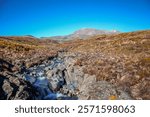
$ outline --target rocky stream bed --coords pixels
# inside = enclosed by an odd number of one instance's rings
[[[66,71],[66,67],[64,58],[61,58],[61,56],[57,57],[56,57],[51,60],[47,60],[45,61],[41,64],[36,66],[31,67],[28,69],[22,74],[24,79],[27,81],[28,81],[38,90],[39,94],[36,98],[39,99],[54,99],[52,100],[59,99],[78,99],[78,97],[76,95],[76,89],[77,87],[75,83],[67,83],[66,78],[67,76]]]
[[[49,60],[46,60],[41,63],[42,64],[36,65],[27,69],[21,74],[16,74],[21,77],[25,80],[31,83],[32,85],[37,91],[38,92],[34,99],[51,100],[66,100],[87,99],[107,99],[112,96],[116,96],[118,100],[119,99],[131,99],[131,97],[125,92],[117,88],[112,84],[106,81],[96,81],[96,77],[93,75],[84,74],[83,71],[84,66],[77,66],[73,64],[77,61],[76,60],[77,54],[69,54],[59,52],[57,56]]]

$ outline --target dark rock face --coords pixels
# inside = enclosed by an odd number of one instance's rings
[[[13,100],[17,99],[26,100],[30,100],[35,99],[36,96],[38,92],[37,91],[29,82],[25,81],[22,79],[20,79],[14,76],[9,72],[5,72],[5,74],[0,74],[0,99],[5,99],[10,100],[14,99]]]
[[[0,71],[5,71],[3,70],[12,71],[13,65],[10,63],[0,58]]]
[[[23,100],[31,99],[29,100],[35,99],[35,98],[37,94],[37,90],[28,82],[22,79],[21,80],[21,76],[20,74],[20,78],[13,72],[12,71],[14,70],[12,70],[14,66],[12,64],[1,59],[0,62],[0,69],[1,67],[0,72],[0,99],[6,99],[10,100],[15,99],[13,100],[18,99],[25,99]]]

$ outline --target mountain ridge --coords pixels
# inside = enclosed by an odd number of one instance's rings
[[[89,37],[98,35],[107,34],[107,35],[112,34],[119,34],[120,32],[121,31],[113,30],[103,30],[91,28],[82,28],[78,30],[73,32],[72,34],[61,36],[57,36],[45,37],[41,37],[41,39],[49,39],[61,41],[67,41],[77,39],[85,39]]]

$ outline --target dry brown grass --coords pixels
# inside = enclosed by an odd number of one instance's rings
[[[82,54],[78,57],[76,62],[75,65],[84,66],[85,66],[84,72],[92,75],[96,75],[97,80],[105,80],[110,82],[120,87],[124,90],[130,93],[133,98],[136,99],[150,99],[150,85],[148,85],[150,82],[150,31],[138,31],[140,32],[120,33],[122,34],[112,35],[104,35],[92,37],[86,40],[75,41],[69,42],[71,43],[66,43],[67,47],[70,52]],[[144,87],[142,89],[142,86],[146,86]]]
[[[57,45],[59,44],[54,41],[48,40],[41,40],[31,37],[0,37],[0,55],[1,53],[0,59],[5,60],[13,64],[13,65],[22,66],[20,65],[24,64],[28,67],[33,66],[31,65],[37,64],[46,59],[52,56],[56,56],[57,52],[60,48]]]

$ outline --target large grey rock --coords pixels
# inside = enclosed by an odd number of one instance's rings
[[[104,81],[96,81],[98,82],[94,82],[88,85],[88,87],[84,87],[81,89],[84,89],[80,92],[79,97],[79,99],[83,99],[98,100],[104,100],[113,99],[124,100],[128,100],[132,99],[127,93],[117,88],[112,84],[108,83],[110,82]]]
[[[57,91],[64,85],[65,81],[64,76],[62,75],[64,75],[63,71],[62,71],[58,69],[53,69],[55,70],[51,70],[47,72],[47,77],[51,85],[51,89],[55,91]]]

